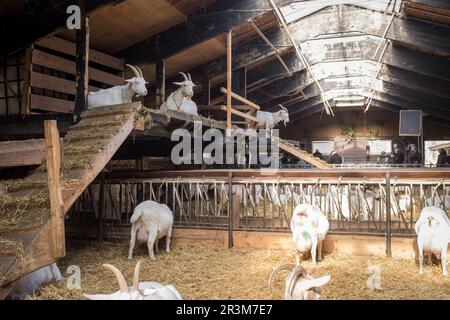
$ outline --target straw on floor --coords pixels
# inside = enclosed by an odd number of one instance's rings
[[[145,245],[136,248],[133,260],[127,260],[127,244],[116,245],[103,243],[103,245],[76,249],[69,249],[68,256],[59,262],[61,271],[66,278],[71,275],[64,274],[68,265],[78,265],[81,270],[81,290],[67,289],[66,280],[60,283],[46,286],[41,294],[29,298],[34,299],[83,299],[82,293],[111,293],[118,290],[118,286],[111,272],[102,267],[102,263],[110,263],[120,268],[130,285],[132,279],[134,267],[138,259],[143,259],[140,281],[157,281],[161,283],[175,285],[185,299],[282,299],[285,273],[280,273],[276,278],[272,293],[268,287],[268,278],[273,269],[283,263],[295,263],[295,257],[292,251],[241,249],[229,250],[203,245],[175,246],[170,254],[162,253],[157,256],[157,262],[149,261]],[[450,278],[443,277],[439,266],[426,266],[424,275],[418,275],[416,262],[409,260],[389,259],[381,257],[359,257],[347,255],[330,254],[325,256],[314,270],[308,260],[303,264],[313,276],[332,275],[332,280],[323,289],[322,299],[450,299]],[[368,288],[367,283],[369,277],[368,266],[379,265],[381,269],[381,290],[372,290]]]

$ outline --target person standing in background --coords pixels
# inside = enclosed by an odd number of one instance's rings
[[[316,149],[314,153],[313,152],[313,156],[322,160],[323,160],[323,156],[321,152],[320,153],[319,149]]]
[[[448,166],[449,162],[449,158],[445,149],[442,148],[438,150],[439,154],[436,165],[436,167],[444,167]]]

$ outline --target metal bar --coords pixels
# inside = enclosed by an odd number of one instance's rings
[[[230,170],[228,180],[229,191],[228,189],[229,194],[228,207],[229,222],[228,243],[228,247],[230,250],[233,246],[233,226],[234,228],[233,221],[233,197],[232,186],[233,178],[233,174]]]
[[[390,174],[388,171],[386,174],[386,253],[388,257],[392,257],[392,249],[391,244],[392,246],[391,221],[391,202],[390,204],[391,197],[390,178]]]
[[[99,192],[98,214],[98,243],[102,243],[103,239],[103,219],[105,207],[105,202],[104,181],[104,176],[105,175],[101,174]]]
[[[226,126],[227,130],[230,130],[232,126],[231,123],[231,118],[232,98],[232,94],[231,96],[232,90],[232,31],[230,30],[227,35],[227,94],[227,113]]]
[[[280,63],[286,71],[290,77],[291,76],[294,75],[293,74],[282,58],[280,53],[279,51],[270,41],[257,26],[253,21],[250,21],[251,25],[253,28],[263,40],[274,52],[276,56]]]

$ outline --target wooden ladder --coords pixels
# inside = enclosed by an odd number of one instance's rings
[[[319,169],[330,169],[333,167],[332,166],[323,160],[320,159],[315,157],[311,154],[290,143],[285,140],[280,139],[279,144],[279,148],[287,152]]]
[[[131,104],[97,108],[82,113],[80,122],[70,128],[63,141],[64,146],[61,173],[59,175],[57,150],[55,139],[59,139],[55,123],[51,129],[46,129],[47,162],[37,169],[25,179],[6,182],[9,193],[0,197],[0,299],[5,298],[10,291],[13,283],[22,276],[52,263],[65,255],[64,216],[82,193],[103,169],[133,130],[137,129],[142,130],[143,121],[139,113],[142,103],[131,103]]]

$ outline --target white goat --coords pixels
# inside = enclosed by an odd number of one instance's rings
[[[318,208],[308,204],[304,203],[298,206],[294,209],[291,221],[291,230],[293,234],[293,239],[296,251],[297,251],[297,265],[300,265],[302,255],[310,250],[314,267],[316,264],[316,256],[317,250],[319,255],[317,259],[322,260],[322,243],[329,229],[329,223],[325,215]]]
[[[196,85],[192,81],[191,76],[188,72],[188,75],[182,72],[179,73],[184,77],[184,82],[174,82],[175,85],[179,86],[179,88],[169,96],[165,102],[161,105],[160,110],[165,111],[169,110],[173,110],[197,116],[198,115],[197,106],[193,100],[192,102],[192,98],[194,94],[193,89]]]
[[[28,296],[34,294],[43,284],[64,280],[56,263],[52,264],[27,274],[18,280],[14,283],[11,291],[8,297],[10,299],[18,299],[22,300]]]
[[[115,105],[122,104],[131,103],[134,96],[146,96],[147,94],[146,82],[143,76],[142,71],[139,67],[135,67],[131,65],[127,64],[126,66],[130,68],[134,73],[136,77],[126,80],[127,84],[106,89],[101,89],[95,92],[89,92],[88,97],[88,109],[105,106]]]
[[[433,254],[439,259],[441,259],[443,274],[444,276],[448,276],[446,264],[446,256],[450,239],[450,221],[445,211],[437,207],[425,207],[421,212],[420,216],[415,225],[415,230],[417,235],[417,239],[419,258],[419,273],[423,274],[423,261],[424,251],[428,253],[431,261],[431,254]]]
[[[233,196],[239,197],[239,201],[241,201],[246,208],[249,200],[256,208],[259,205],[260,201],[264,199],[262,195],[262,186],[257,184],[254,185],[254,189],[250,187],[250,192],[247,192],[245,185],[241,185],[237,184],[238,185],[232,185],[232,192]],[[226,186],[220,190],[218,194],[219,202],[219,211],[222,211],[230,199],[228,197],[229,192],[228,191],[228,185],[224,185]]]
[[[272,130],[279,122],[283,122],[285,126],[289,123],[289,114],[287,109],[280,104],[281,110],[273,113],[262,111],[256,111],[256,117],[260,122],[252,124],[252,121],[247,121],[249,128],[256,129],[264,129],[268,130],[268,134],[271,135]]]
[[[158,240],[165,236],[166,236],[166,252],[170,253],[170,240],[172,232],[172,227],[174,218],[172,212],[167,205],[151,201],[144,201],[135,208],[130,220],[132,224],[130,245],[128,259],[132,259],[132,255],[137,237],[138,242],[147,243],[150,259],[155,260],[154,249],[154,245],[158,253]]]
[[[157,282],[139,282],[139,275],[141,262],[139,260],[135,268],[133,283],[132,287],[128,287],[125,279],[123,275],[115,266],[108,264],[104,264],[102,265],[113,272],[118,282],[120,290],[111,294],[100,294],[92,295],[84,294],[84,296],[90,300],[182,300],[182,297],[173,285],[163,285]]]
[[[450,208],[450,195],[440,196],[440,197],[436,195],[435,196],[431,198],[431,197],[426,200],[427,206],[434,206],[439,207],[443,209],[443,203],[445,207],[445,210],[449,210]]]
[[[269,280],[269,287],[272,292],[272,280],[279,271],[288,270],[289,272],[285,280],[285,300],[320,300],[321,296],[320,288],[331,280],[331,277],[328,275],[315,279],[307,273],[307,271],[302,267],[289,264],[278,266],[271,274]]]

